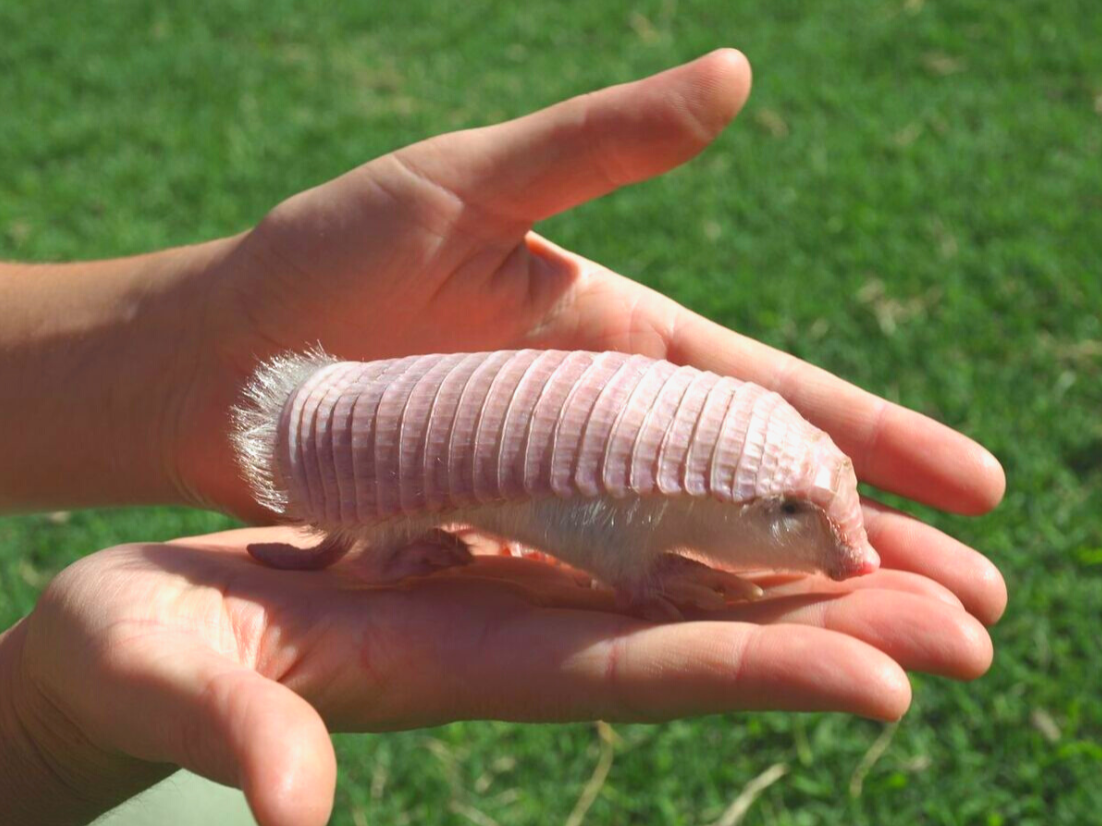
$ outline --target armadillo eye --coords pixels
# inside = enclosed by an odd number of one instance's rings
[[[798,514],[801,510],[800,504],[794,500],[789,499],[783,501],[780,509],[783,514],[790,516]]]

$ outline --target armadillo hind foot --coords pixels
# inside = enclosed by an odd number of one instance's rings
[[[398,544],[386,549],[375,547],[365,548],[363,553],[356,554],[351,567],[352,573],[359,579],[370,584],[385,584],[396,583],[408,578],[429,575],[438,571],[468,564],[473,558],[467,543],[457,534],[439,529],[432,529],[407,544]],[[301,548],[286,543],[254,543],[247,546],[248,553],[256,560],[270,567],[283,570],[319,570],[332,566],[356,548],[358,541],[345,536],[335,535],[326,537],[313,547]]]

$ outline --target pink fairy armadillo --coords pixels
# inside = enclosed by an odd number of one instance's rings
[[[827,435],[807,422],[781,396],[750,383],[635,354],[525,350],[410,357],[365,363],[341,362],[319,355],[282,357],[261,368],[247,391],[248,403],[238,411],[235,441],[241,463],[259,501],[286,520],[312,528],[325,537],[311,551],[275,544],[250,546],[253,556],[278,568],[324,567],[357,545],[378,578],[391,580],[468,560],[467,546],[441,529],[464,527],[548,553],[615,588],[623,604],[634,605],[668,600],[714,607],[731,594],[753,595],[755,587],[680,555],[731,567],[821,571],[838,580],[876,570],[879,561],[865,534],[853,466]]]

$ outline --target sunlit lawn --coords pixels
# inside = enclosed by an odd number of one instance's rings
[[[607,747],[614,758],[585,822],[707,824],[716,821],[749,781],[777,763],[788,769],[750,808],[745,824],[1007,823],[1082,824],[1102,819],[1102,415],[1102,47],[1102,5],[1095,2],[930,1],[546,3],[426,2],[321,5],[239,0],[204,12],[193,4],[0,2],[0,258],[41,260],[120,255],[241,231],[282,198],[418,137],[513,116],[579,92],[650,73],[723,44],[742,47],[756,67],[753,98],[738,122],[709,152],[682,170],[555,218],[540,228],[553,239],[672,295],[699,311],[963,429],[988,444],[1004,461],[1011,486],[1000,510],[978,521],[932,515],[936,523],[991,555],[1007,574],[1012,605],[994,634],[997,654],[991,673],[972,685],[916,675],[914,707],[896,730],[843,716],[761,714],[712,717],[657,726],[619,725],[603,739],[593,725],[546,726],[470,723],[401,734],[337,737],[342,773],[334,823],[535,824],[565,822]],[[6,626],[30,610],[50,576],[70,561],[114,543],[206,531],[231,524],[221,516],[169,509],[22,516],[0,520],[0,623]]]

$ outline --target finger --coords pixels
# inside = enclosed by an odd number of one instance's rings
[[[242,789],[260,826],[320,826],[328,821],[333,801],[336,773],[335,755],[325,725],[311,706],[289,689],[190,641],[173,650],[165,650],[165,635],[155,635],[151,644],[132,645],[114,664],[111,689],[102,693],[105,701],[116,704],[119,718],[152,721],[133,732],[127,750],[145,759],[174,763],[204,776]]]
[[[997,505],[1006,489],[1003,468],[989,451],[964,435],[924,415],[881,398],[847,382],[818,367],[744,336],[737,336],[722,351],[714,348],[731,334],[721,326],[697,317],[680,329],[680,336],[670,345],[675,360],[693,363],[701,359],[703,368],[740,377],[779,392],[811,422],[826,431],[854,461],[860,480],[941,509],[966,514],[984,513]]]
[[[1007,605],[1007,591],[1005,582],[997,567],[981,554],[933,527],[907,514],[867,498],[863,500],[864,520],[871,544],[879,551],[883,567],[916,573],[942,584],[960,599],[965,609],[986,625],[994,624],[1002,615]]]
[[[752,576],[753,581],[766,591],[766,597],[806,595],[842,595],[858,590],[877,590],[902,592],[937,600],[956,609],[964,609],[961,600],[949,589],[928,577],[905,571],[882,568],[874,573],[837,582],[821,575],[802,575],[768,574]]]
[[[689,160],[705,148],[735,116],[750,93],[750,67],[744,55],[732,49],[720,49],[694,61],[647,78],[576,97],[527,116],[495,126],[449,134],[416,144],[388,157],[406,168],[406,172],[455,194],[460,200],[512,221],[532,223],[631,183],[650,178]]]
[[[340,577],[335,568],[306,579],[294,573],[256,569],[252,582],[261,572],[275,602],[287,599],[280,639],[285,643],[299,633],[311,633],[311,656],[296,665],[287,684],[306,697],[338,728],[398,729],[468,718],[555,721],[583,719],[666,719],[692,714],[745,709],[834,710],[893,720],[905,711],[911,696],[905,674],[890,657],[857,640],[816,628],[777,625],[766,628],[735,622],[697,622],[655,627],[611,612],[540,607],[561,598],[566,605],[608,600],[608,593],[580,587],[555,568],[520,558],[479,558],[461,572],[418,580],[398,589],[325,589],[323,621],[292,619],[306,606],[320,604],[318,598],[305,598],[302,591]],[[291,539],[285,530],[244,530],[202,538],[202,548],[230,547],[263,538]],[[516,582],[500,581],[498,567],[521,571]],[[293,590],[283,583],[296,576]]]
[[[905,669],[930,673],[966,680],[974,679],[987,671],[992,661],[993,651],[990,637],[980,623],[965,611],[917,594],[875,589],[859,589],[846,594],[827,596],[811,594],[800,596],[772,597],[759,601],[733,606],[722,613],[725,617],[754,623],[799,623],[822,628],[860,640],[882,651]]]
[[[248,558],[247,546],[251,544],[286,544],[305,550],[317,543],[317,534],[310,530],[287,526],[271,526],[267,527],[256,527],[236,528],[193,537],[184,537],[171,540],[163,544],[190,547],[202,546],[207,549],[216,550]]]
[[[704,621],[655,626],[611,613],[540,608],[481,584],[454,580],[423,583],[417,597],[374,602],[370,648],[359,657],[372,663],[372,682],[375,686],[368,718],[364,718],[362,682],[358,688],[360,726],[428,724],[464,718],[552,721],[591,719],[656,720],[699,714],[761,709],[842,711],[880,719],[897,719],[907,708],[911,695],[906,675],[890,657],[857,640],[821,628]],[[344,722],[353,718],[358,707],[348,704],[333,713]],[[428,629],[447,627],[447,634],[426,633]],[[416,637],[415,647],[402,643]]]
[[[799,623],[821,627],[859,639],[882,650],[907,670],[916,670],[963,679],[973,679],[988,670],[992,655],[991,640],[980,624],[963,610],[961,602],[948,589],[925,577],[902,571],[881,570],[871,575],[838,582],[817,576],[801,576],[770,587],[762,601],[736,603],[720,611],[689,611],[696,619],[727,618],[760,623]],[[523,583],[541,604],[614,611],[616,605],[609,592],[578,588],[570,582],[557,582],[551,566],[530,562],[525,565],[501,564],[499,574],[515,586]],[[526,561],[500,559],[501,563],[522,563]],[[754,580],[768,586],[768,577]]]
[[[544,265],[571,273],[576,288],[556,307],[534,345],[579,349],[615,349],[658,357],[750,381],[779,392],[809,420],[827,432],[854,462],[860,480],[948,511],[972,514],[988,511],[1001,500],[1006,482],[1000,463],[981,445],[932,419],[868,393],[819,368],[704,319],[657,292],[608,271],[531,233],[528,248]]]

